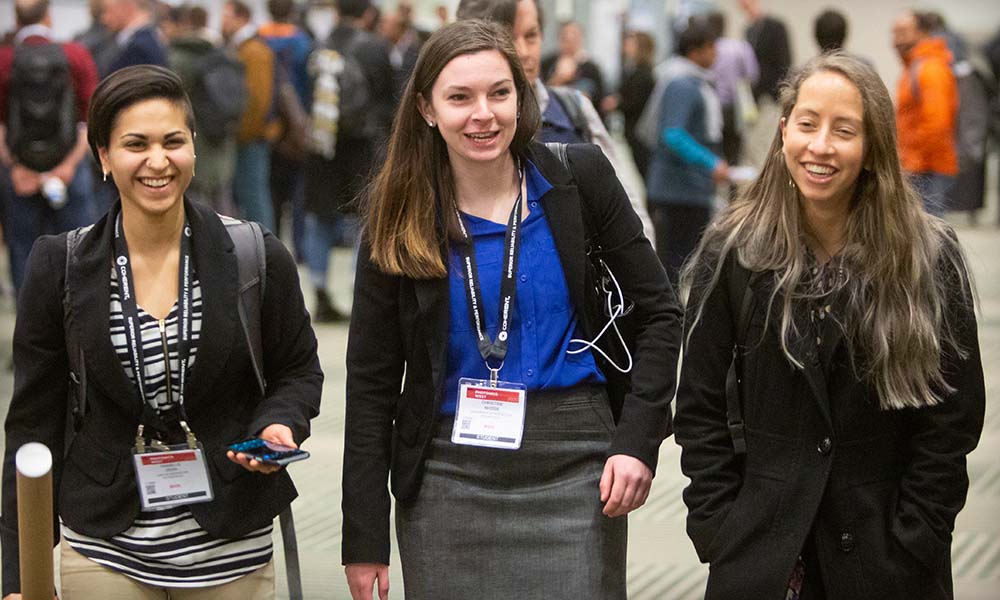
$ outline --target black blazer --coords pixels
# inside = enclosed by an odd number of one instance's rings
[[[952,598],[950,544],[955,517],[964,504],[968,486],[965,457],[976,445],[983,425],[985,394],[975,317],[967,283],[953,273],[947,310],[965,358],[946,348],[942,358],[945,378],[954,389],[939,406],[902,410],[880,410],[876,389],[852,370],[842,334],[823,341],[835,350],[828,366],[824,368],[814,340],[803,338],[794,344],[791,351],[805,363],[803,369],[793,367],[780,348],[781,296],[776,298],[767,316],[773,281],[771,273],[755,273],[750,280],[753,296],[744,356],[741,390],[747,439],[746,459],[737,460],[726,424],[725,381],[732,357],[736,316],[742,298],[729,298],[730,255],[721,269],[721,280],[709,292],[701,320],[689,337],[678,390],[675,434],[683,449],[681,466],[691,481],[683,496],[689,510],[687,529],[701,560],[711,564],[706,599],[784,599],[790,574],[810,532],[828,598],[850,600],[865,598],[934,600]],[[706,287],[695,285],[689,306],[696,306]],[[958,252],[950,239],[946,251]]]
[[[392,492],[398,502],[412,501],[419,489],[422,468],[437,421],[442,400],[449,330],[449,279],[419,280],[385,274],[372,264],[367,247],[363,246],[359,257],[347,358],[347,395],[343,484],[343,563],[374,562],[388,564],[390,499],[385,479],[391,475]],[[581,188],[547,149],[536,143],[527,156],[554,187],[541,198],[568,284],[570,299],[588,337],[596,329],[582,309],[587,281],[580,193],[583,189],[600,213],[594,222],[605,224],[599,236],[603,247],[613,251],[606,258],[628,297],[635,301],[634,317],[641,325],[632,377],[633,391],[626,398],[609,453],[636,456],[654,470],[672,395],[680,330],[680,312],[670,285],[611,166],[597,145],[569,145],[568,156]]]
[[[39,440],[52,450],[56,512],[75,532],[106,539],[130,527],[140,509],[131,454],[142,405],[112,346],[109,331],[109,312],[113,222],[107,214],[82,238],[77,249],[78,266],[65,282],[66,234],[42,237],[34,244],[20,297],[14,336],[15,387],[7,418],[3,481],[2,545],[3,553],[3,595],[19,589],[17,513],[14,456],[21,444]],[[309,436],[309,420],[318,414],[323,375],[317,358],[317,345],[300,290],[295,263],[278,240],[265,232],[267,266],[265,297],[261,309],[266,396],[261,398],[237,312],[238,275],[233,243],[217,214],[200,204],[184,202],[191,229],[194,263],[201,286],[203,311],[198,353],[186,385],[185,406],[190,426],[206,449],[215,496],[213,502],[190,505],[196,521],[214,537],[235,537],[266,525],[297,496],[287,472],[265,475],[251,473],[226,458],[226,445],[256,434],[273,422],[288,425],[299,443]],[[87,377],[87,414],[68,451],[64,451],[70,384],[62,306],[64,286],[71,293],[70,325],[76,329],[84,351]]]

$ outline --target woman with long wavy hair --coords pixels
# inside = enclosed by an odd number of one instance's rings
[[[782,116],[761,176],[715,219],[683,272],[682,282],[690,288],[685,323],[684,357],[674,430],[683,449],[682,468],[692,482],[683,495],[689,509],[688,532],[702,561],[711,565],[706,598],[953,598],[949,546],[955,519],[969,489],[965,457],[977,444],[984,418],[984,387],[970,279],[956,237],[943,221],[928,214],[900,171],[890,95],[873,69],[850,55],[835,53],[814,58],[789,78],[782,90]]]

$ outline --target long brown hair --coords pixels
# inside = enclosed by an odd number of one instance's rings
[[[950,286],[971,286],[960,249],[943,221],[925,212],[918,194],[904,179],[898,158],[894,112],[888,91],[876,72],[867,63],[839,51],[814,58],[782,85],[781,99],[782,117],[787,118],[795,105],[801,84],[812,75],[824,71],[841,74],[855,86],[862,97],[865,140],[864,170],[860,173],[851,204],[841,258],[849,276],[841,283],[848,299],[842,325],[854,356],[861,359],[860,374],[876,388],[883,410],[934,405],[950,390],[942,375],[941,354],[947,344],[964,356],[954,339],[945,308]],[[687,312],[691,330],[700,321],[708,291],[718,283],[724,259],[732,250],[743,267],[773,276],[772,303],[782,295],[781,344],[787,359],[800,368],[803,362],[790,351],[792,337],[799,335],[792,317],[794,303],[810,297],[811,276],[804,238],[808,233],[797,189],[788,183],[792,180],[782,153],[782,139],[778,127],[760,176],[739,198],[716,217],[682,272],[682,287],[704,289]]]
[[[508,33],[498,25],[478,20],[464,20],[444,26],[430,37],[423,46],[396,113],[389,142],[386,161],[369,188],[367,201],[362,208],[366,236],[370,246],[372,261],[386,273],[421,279],[445,277],[447,272],[443,256],[449,231],[453,229],[455,198],[454,183],[446,145],[438,130],[427,125],[419,112],[418,97],[430,98],[433,86],[439,74],[450,61],[459,56],[494,50],[502,54],[511,68],[520,114],[510,146],[511,153],[516,157],[523,157],[540,123],[539,110]]]

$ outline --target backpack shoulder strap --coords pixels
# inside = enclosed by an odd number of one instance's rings
[[[743,355],[746,345],[746,339],[749,323],[750,310],[752,303],[752,292],[749,284],[750,271],[740,266],[735,253],[731,258],[732,262],[728,279],[728,292],[730,307],[734,306],[737,298],[741,298],[738,309],[733,350],[733,359],[727,374],[725,390],[727,421],[735,452],[738,456],[746,453],[745,425],[743,421],[742,404],[740,393],[740,385],[743,369]]]
[[[64,287],[62,300],[63,310],[63,324],[70,378],[75,388],[69,395],[69,408],[72,419],[67,423],[65,451],[69,450],[69,443],[80,428],[86,411],[87,376],[82,346],[77,329],[72,322],[70,289],[68,283],[70,273],[76,263],[76,250],[81,240],[93,226],[92,225],[67,231],[66,244],[66,257],[64,277]]]
[[[261,325],[262,306],[264,301],[266,281],[266,256],[262,231],[259,223],[242,221],[228,217],[221,217],[234,244],[238,265],[239,292],[237,308],[242,328],[251,354],[255,375],[261,395],[266,392],[266,381],[264,377],[263,348]],[[257,293],[247,293],[255,287]]]
[[[560,86],[552,86],[547,88],[563,108],[572,123],[578,134],[582,137],[584,142],[591,142],[592,133],[581,105],[581,97],[578,91],[571,88]]]

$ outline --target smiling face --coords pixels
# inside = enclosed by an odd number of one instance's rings
[[[511,66],[499,51],[490,50],[458,56],[450,61],[439,74],[432,87],[429,98],[419,97],[420,111],[425,120],[434,123],[447,146],[450,160],[453,166],[467,166],[489,164],[505,158],[516,129],[518,104]]]
[[[787,168],[804,202],[821,205],[824,210],[837,209],[848,210],[865,157],[865,140],[863,104],[861,94],[853,84],[841,74],[830,71],[819,71],[803,81],[799,89],[797,99],[788,117],[781,121],[782,150]]]
[[[150,216],[160,216],[183,207],[182,199],[193,175],[194,159],[193,132],[188,128],[186,111],[181,104],[162,98],[154,98],[134,103],[117,114],[107,148],[98,148],[103,170],[111,174],[120,193],[123,211],[138,210]]]

